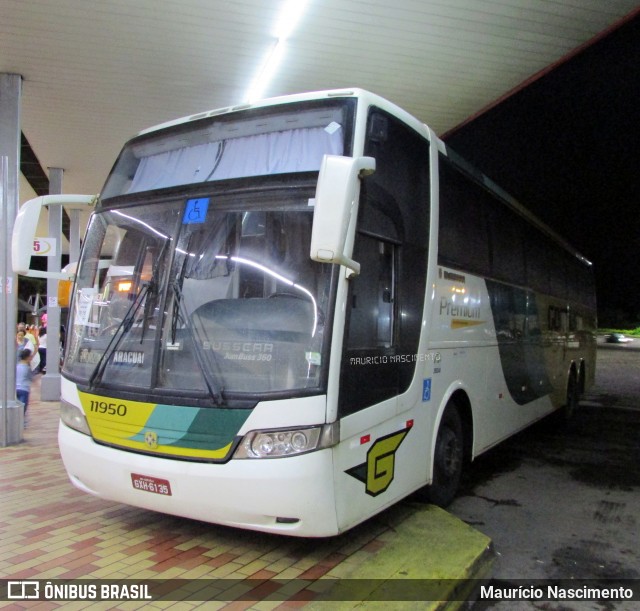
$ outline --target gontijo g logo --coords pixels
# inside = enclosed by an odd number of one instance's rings
[[[394,478],[395,464],[395,453],[411,428],[409,425],[407,428],[377,439],[367,453],[367,461],[346,471],[346,473],[364,483],[366,493],[374,497],[386,491],[389,487]]]

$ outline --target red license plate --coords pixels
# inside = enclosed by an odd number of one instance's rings
[[[133,488],[157,494],[171,496],[171,488],[169,480],[132,473],[131,476]]]

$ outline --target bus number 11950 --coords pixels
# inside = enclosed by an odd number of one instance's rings
[[[102,414],[125,416],[127,412],[127,406],[123,404],[108,403],[104,401],[91,400],[90,405],[90,411]]]

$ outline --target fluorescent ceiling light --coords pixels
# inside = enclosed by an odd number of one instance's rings
[[[267,55],[257,76],[252,83],[248,93],[245,99],[248,102],[253,102],[261,98],[268,85],[271,81],[284,55],[287,40],[291,35],[300,20],[309,0],[287,0],[284,5],[278,20],[275,31],[275,36],[276,40]]]
[[[288,0],[284,5],[279,17],[278,23],[275,32],[275,36],[280,40],[289,38],[300,20],[305,10],[309,0]]]
[[[276,70],[282,59],[286,42],[284,39],[279,39],[272,47],[269,52],[260,72],[254,81],[246,97],[246,101],[251,103],[261,98],[265,89],[270,82]]]

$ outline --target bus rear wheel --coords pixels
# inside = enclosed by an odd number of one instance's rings
[[[575,369],[572,369],[569,375],[567,386],[566,404],[562,407],[562,416],[564,421],[567,422],[571,421],[578,409],[580,396],[580,386]]]
[[[462,472],[464,455],[464,443],[461,417],[456,405],[449,405],[445,410],[439,427],[434,455],[433,474],[432,484],[425,488],[425,498],[430,502],[441,507],[447,507],[455,497],[459,487]]]

